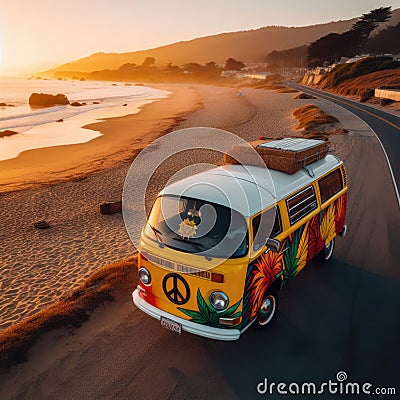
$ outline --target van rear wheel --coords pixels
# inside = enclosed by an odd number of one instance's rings
[[[322,261],[327,262],[332,258],[335,246],[335,238],[334,238],[328,243],[327,243],[321,253],[321,257]]]
[[[267,294],[264,298],[257,316],[257,319],[255,323],[256,327],[263,327],[269,324],[273,319],[276,313],[278,306],[278,297],[276,292],[272,292]]]

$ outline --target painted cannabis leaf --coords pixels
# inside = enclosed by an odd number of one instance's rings
[[[329,207],[324,210],[322,221],[320,226],[321,236],[325,244],[325,245],[331,241],[335,236],[336,235],[335,226],[335,210],[333,205],[330,205]]]
[[[205,301],[199,289],[198,288],[197,295],[197,299],[198,311],[181,308],[177,308],[186,315],[190,317],[190,321],[193,322],[210,326],[215,327],[225,327],[219,324],[219,318],[235,318],[240,316],[242,314],[240,312],[236,312],[239,307],[241,300],[225,310],[218,313],[209,303]]]
[[[297,274],[298,270],[298,265],[299,261],[297,257],[299,246],[300,240],[304,229],[303,225],[288,237],[285,243],[285,248],[287,248],[284,254],[284,268],[283,273],[284,281],[287,281],[291,279]]]
[[[344,227],[346,214],[347,194],[346,192],[345,194],[335,201],[334,205],[335,207],[335,227],[336,231],[338,234],[342,232]]]
[[[252,267],[249,274],[248,281],[249,286],[247,291],[251,294],[249,300],[252,307],[250,318],[254,318],[261,306],[262,301],[268,287],[281,275],[283,267],[283,254],[270,251],[268,251],[259,257]]]
[[[306,264],[308,251],[309,231],[308,226],[309,228],[309,223],[308,221],[304,229],[299,242],[296,256],[297,260],[297,272],[304,268]]]

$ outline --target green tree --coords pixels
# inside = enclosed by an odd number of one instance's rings
[[[124,64],[118,68],[118,71],[123,72],[130,72],[136,69],[137,65],[134,63],[127,63],[125,64]]]
[[[365,52],[367,41],[372,31],[376,29],[380,24],[385,22],[389,20],[392,14],[391,7],[381,7],[368,12],[370,13],[363,14],[357,22],[352,25],[352,30],[359,32],[360,36],[360,41],[357,50],[361,52]]]
[[[242,70],[245,66],[245,65],[242,61],[236,60],[232,58],[228,58],[225,63],[225,65],[224,69],[227,70],[238,71]]]
[[[217,65],[214,61],[211,61],[207,63],[204,66],[206,69],[211,71],[219,69]]]
[[[391,7],[381,7],[362,15],[357,22],[355,22],[350,30],[341,34],[333,33],[324,36],[313,42],[308,46],[307,59],[310,67],[321,65],[326,61],[332,63],[336,59],[342,56],[351,57],[360,52],[365,52],[366,44],[371,33],[375,29],[382,23],[387,21],[391,15]]]
[[[276,50],[271,52],[267,54],[266,60],[269,66],[276,65],[286,67],[304,67],[306,63],[307,51],[307,45],[297,47],[285,50],[277,51]]]
[[[196,63],[186,63],[182,65],[182,68],[187,71],[192,72],[190,73],[199,72],[202,68],[202,66],[200,64]]]
[[[181,72],[181,68],[177,65],[173,65],[171,61],[169,60],[168,59],[167,67],[167,71],[172,72]]]
[[[311,43],[308,47],[307,58],[309,67],[313,67],[321,65],[327,60],[330,64],[338,57],[342,55],[341,45],[342,43],[341,39],[341,35],[337,33],[331,33],[327,35],[322,37]]]
[[[367,43],[367,50],[372,53],[377,54],[387,53],[392,54],[396,54],[400,53],[400,22],[396,26],[388,26],[386,29],[382,30],[376,35],[370,38]]]
[[[155,60],[156,61],[154,57],[146,57],[146,58],[142,64],[142,67],[147,68],[148,68],[155,64]]]

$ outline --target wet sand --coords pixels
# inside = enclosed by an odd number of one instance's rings
[[[20,189],[42,186],[52,182],[66,181],[86,176],[121,164],[125,160],[131,160],[138,150],[144,147],[166,131],[170,129],[179,121],[182,116],[195,110],[201,106],[199,97],[193,88],[183,85],[155,85],[151,86],[171,92],[168,98],[154,101],[141,107],[141,112],[121,117],[110,118],[84,126],[83,128],[99,131],[102,135],[88,142],[80,144],[57,146],[24,151],[16,158],[0,161],[0,193]]]

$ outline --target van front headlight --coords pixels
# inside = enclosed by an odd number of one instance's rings
[[[212,293],[211,293],[210,297],[209,297],[211,305],[212,305],[214,309],[218,311],[222,311],[226,309],[229,303],[229,299],[227,295],[223,292],[221,291],[217,291]]]
[[[143,267],[139,269],[139,278],[142,283],[146,285],[149,285],[151,282],[151,276],[150,272],[145,268]]]

